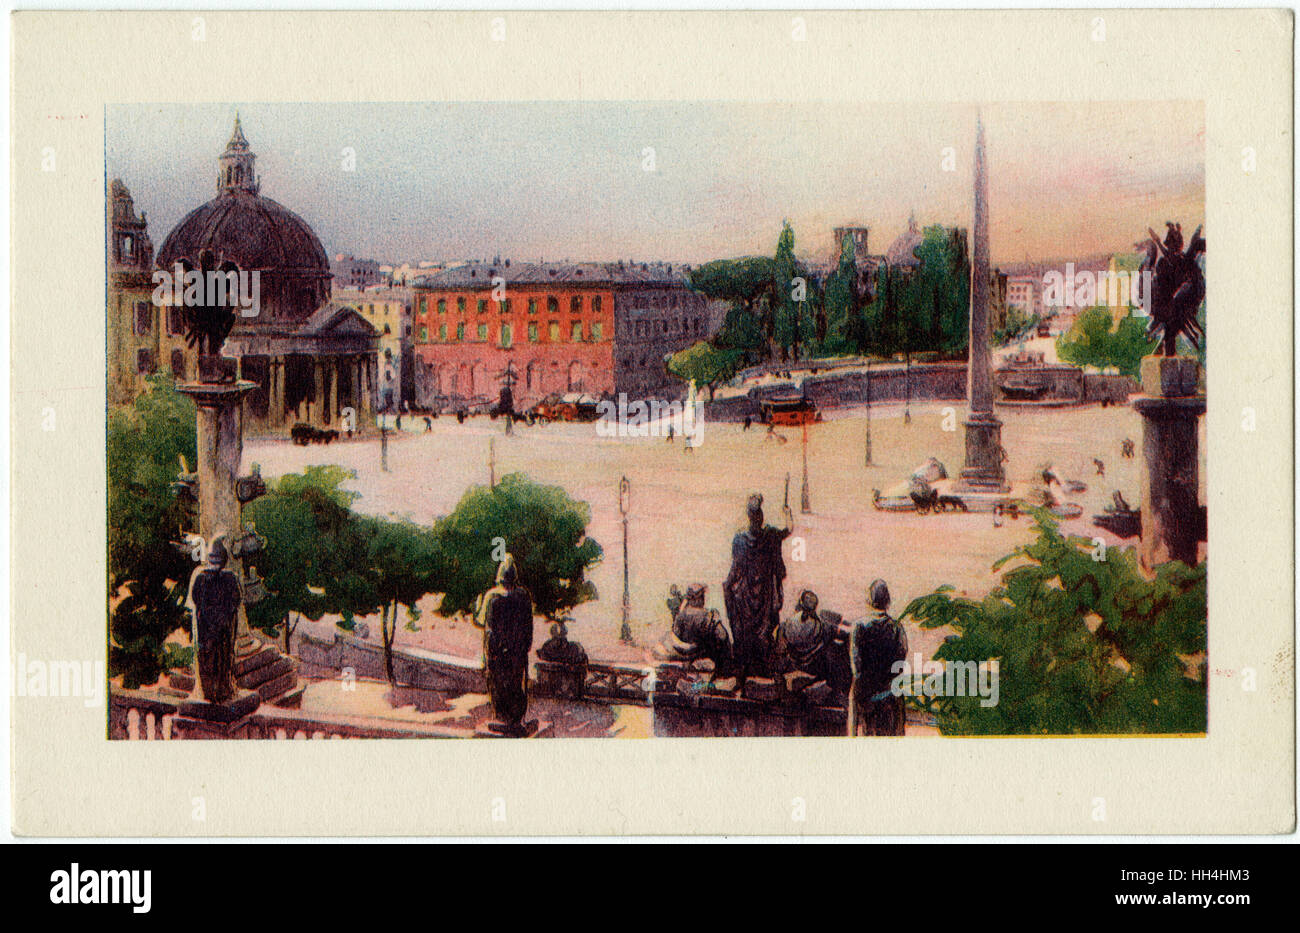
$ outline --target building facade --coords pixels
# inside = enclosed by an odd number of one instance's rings
[[[665,357],[711,334],[717,313],[705,299],[690,290],[684,270],[661,264],[595,263],[509,263],[471,263],[415,280],[413,291],[414,386],[416,405],[428,408],[495,400],[506,371],[515,372],[514,394],[517,408],[527,407],[550,393],[580,392],[603,397],[625,392],[631,397],[680,393],[681,383],[666,373]]]
[[[376,260],[358,258],[349,254],[336,254],[330,261],[333,289],[362,289],[379,284],[387,284],[381,269],[380,263]]]
[[[414,404],[414,351],[412,318],[413,298],[411,289],[374,286],[364,289],[334,288],[334,301],[354,308],[377,332],[377,370],[376,403],[379,411],[397,410],[403,403]]]
[[[186,215],[169,234],[158,251],[157,264],[161,270],[231,268],[257,275],[259,300],[252,316],[238,316],[222,352],[239,360],[240,377],[258,384],[245,403],[246,428],[254,432],[284,432],[297,422],[336,428],[346,421],[349,408],[356,418],[350,422],[359,430],[372,423],[377,391],[376,329],[354,308],[332,300],[330,265],[325,251],[308,222],[276,202],[261,195],[253,154],[237,117],[231,139],[218,159],[217,196]],[[166,314],[177,314],[181,309],[168,306]]]
[[[147,375],[160,372],[184,379],[193,376],[193,352],[187,348],[184,323],[178,309],[166,309],[155,306],[153,296],[154,249],[147,228],[147,219],[143,213],[137,215],[131,194],[123,182],[115,179],[108,188],[107,281],[106,314],[107,398],[109,405],[127,405],[145,389]]]

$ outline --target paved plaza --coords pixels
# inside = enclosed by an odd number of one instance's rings
[[[866,421],[862,410],[829,413],[826,422],[809,427],[809,463],[812,515],[800,514],[801,449],[799,429],[778,429],[786,442],[769,438],[763,425],[706,423],[702,444],[687,453],[681,439],[599,437],[593,424],[517,425],[512,436],[504,435],[504,422],[481,417],[459,424],[452,418],[435,419],[427,432],[422,418],[403,418],[403,431],[388,443],[389,472],[380,470],[380,443],[377,437],[303,448],[283,441],[249,441],[244,466],[257,462],[268,479],[315,464],[334,464],[356,471],[357,510],[428,523],[453,510],[467,486],[489,482],[489,441],[495,449],[496,476],[521,471],[537,481],[558,485],[593,508],[589,534],[602,544],[606,558],[589,573],[600,599],[577,607],[570,630],[596,660],[643,661],[649,646],[665,634],[670,621],[664,602],[670,584],[706,583],[709,605],[723,608],[721,585],[729,569],[731,537],[743,525],[746,496],[756,490],[764,495],[767,521],[779,524],[786,473],[795,517],[794,538],[786,543],[786,608],[793,607],[801,588],[815,589],[823,606],[851,618],[862,614],[865,588],[876,576],[888,580],[898,612],[912,599],[947,583],[972,596],[983,595],[997,582],[990,565],[1031,536],[1025,518],[994,528],[991,515],[887,513],[872,508],[872,491],[897,484],[928,456],[936,456],[954,476],[962,464],[961,407],[929,403],[912,406],[910,424],[905,423],[901,405],[871,411],[873,466],[863,467]],[[1009,480],[1021,489],[1048,462],[1061,479],[1086,482],[1087,490],[1064,498],[1084,506],[1083,518],[1063,524],[1067,531],[1121,543],[1088,521],[1120,491],[1131,504],[1139,501],[1139,459],[1122,459],[1121,442],[1141,439],[1140,416],[1126,407],[1037,410],[1000,409]],[[399,625],[396,642],[467,657],[479,656],[481,632],[464,619],[443,619],[432,612],[438,598],[429,597],[416,632]],[[636,645],[620,643],[622,568],[618,482],[625,474],[631,483],[630,551],[632,628]],[[911,649],[930,655],[946,633],[908,628]],[[804,560],[792,559],[797,538],[802,539]],[[1094,457],[1104,462],[1104,475],[1098,475]],[[1202,502],[1206,473],[1202,452]],[[537,645],[547,636],[539,624]]]

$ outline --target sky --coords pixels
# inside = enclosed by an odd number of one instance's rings
[[[870,253],[882,253],[909,223],[972,226],[973,148],[977,111],[974,105],[708,102],[545,102],[115,105],[106,111],[106,175],[126,183],[157,247],[184,214],[215,196],[216,160],[230,136],[236,111],[257,161],[262,193],[310,222],[330,255],[345,253],[386,261],[482,259],[699,262],[742,255],[773,254],[784,219],[792,223],[799,255],[824,259],[834,251],[834,226],[868,225]],[[1187,234],[1205,219],[1205,122],[1201,102],[989,103],[977,108],[986,128],[990,189],[990,248],[994,263],[1065,258],[1128,250],[1150,226],[1163,233],[1165,220],[1181,222]]]

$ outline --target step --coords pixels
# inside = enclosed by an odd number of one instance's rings
[[[301,708],[302,700],[307,684],[301,683],[294,688],[272,700],[273,705],[280,708],[288,708],[297,709]]]
[[[249,689],[255,688],[287,673],[296,671],[296,665],[292,659],[280,656],[272,662],[261,666],[237,678],[238,685]]]
[[[234,676],[238,679],[250,672],[271,663],[282,655],[273,645],[265,644],[251,654],[235,660],[232,669]]]
[[[271,701],[295,687],[297,683],[297,673],[293,669],[276,678],[260,685],[256,689],[264,700]]]

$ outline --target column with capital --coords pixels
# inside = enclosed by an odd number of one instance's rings
[[[235,544],[242,534],[241,506],[236,487],[242,454],[242,401],[258,384],[234,378],[233,366],[220,381],[204,378],[205,367],[200,365],[201,382],[180,384],[177,390],[191,397],[196,404],[198,529],[209,554],[215,539],[222,538],[227,556],[226,570],[240,580],[243,575],[242,560]],[[238,675],[237,658],[258,647],[249,632],[242,596],[238,602],[233,639],[208,642],[196,636],[196,673],[193,697],[181,706],[180,715],[206,721],[233,722],[254,711],[261,701],[258,692],[237,687],[231,678]],[[222,671],[221,677],[204,682],[203,671]],[[206,653],[214,651],[228,656],[210,659]],[[200,624],[195,619],[195,632],[200,634]],[[196,614],[207,607],[194,607]]]

